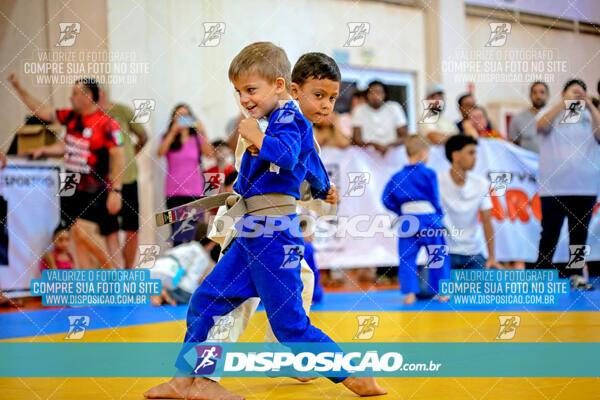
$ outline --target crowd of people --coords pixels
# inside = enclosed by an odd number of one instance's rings
[[[477,140],[484,137],[505,140],[539,154],[539,191],[542,209],[542,228],[538,260],[530,267],[541,268],[550,267],[564,218],[568,219],[570,244],[585,244],[600,179],[600,114],[587,92],[587,84],[574,78],[565,84],[559,101],[547,106],[550,95],[548,85],[543,82],[532,82],[529,92],[531,106],[511,118],[508,132],[500,133],[493,127],[485,109],[475,101],[473,92],[458,96],[457,105],[462,118],[454,123],[444,115],[446,94],[442,85],[435,83],[428,85],[425,92],[430,111],[438,116],[431,123],[418,123],[418,132],[410,133],[406,115],[401,104],[387,99],[387,86],[379,81],[372,81],[366,90],[352,93],[350,113],[332,113],[313,125],[314,137],[321,147],[372,147],[383,155],[391,148],[405,144],[410,164],[393,177],[384,191],[383,202],[388,209],[399,214],[416,213],[425,226],[444,227],[459,233],[447,236],[444,242],[450,248],[446,268],[502,268],[495,256],[489,185],[486,179],[469,172],[475,165]],[[53,234],[53,244],[40,260],[40,268],[136,267],[138,246],[139,204],[136,156],[149,140],[143,124],[134,122],[134,111],[126,105],[110,101],[106,91],[93,78],[82,78],[74,84],[70,100],[73,108],[57,110],[48,107],[28,94],[14,74],[8,78],[18,95],[36,117],[49,123],[59,123],[67,127],[64,140],[31,151],[31,158],[64,156],[66,171],[80,175],[73,196],[60,196],[61,222]],[[225,140],[210,141],[202,123],[187,104],[180,103],[173,108],[166,128],[161,136],[156,156],[166,158],[165,203],[169,209],[220,191],[231,191],[237,176],[234,161],[241,115],[227,122]],[[414,278],[417,271],[415,251],[425,244],[423,238],[399,242],[400,266],[398,273],[407,304],[412,304],[420,290]],[[198,224],[207,221],[209,216],[200,213],[191,220],[174,224],[169,240],[175,248],[197,240]],[[444,145],[451,166],[447,173],[437,175],[425,166],[429,145]],[[579,270],[559,266],[562,276],[572,277],[576,288],[590,289]],[[582,116],[573,123],[562,123],[566,102],[582,104],[577,110]],[[399,186],[398,174],[407,176],[402,182],[404,197],[410,192],[407,187],[421,188],[424,192],[400,201],[392,188]],[[82,226],[81,219],[96,223],[105,242],[103,246],[96,242]],[[487,251],[486,258],[476,235],[480,223],[483,229]],[[429,277],[429,288],[436,292],[436,282],[445,274]],[[420,203],[415,211],[410,204],[422,200],[423,195],[429,204],[424,211]],[[206,241],[201,250],[218,255]],[[431,186],[423,188],[416,180],[419,176]],[[119,239],[120,230],[125,232],[123,244]],[[524,262],[516,260],[516,267],[524,267]],[[71,240],[75,254],[70,254]]]

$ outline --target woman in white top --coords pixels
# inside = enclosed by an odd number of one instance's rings
[[[539,183],[538,192],[541,198],[542,218],[542,231],[536,268],[554,267],[552,261],[565,216],[568,221],[570,250],[571,256],[566,268],[559,268],[563,277],[575,276],[571,279],[575,288],[589,288],[581,278],[581,267],[580,256],[584,256],[589,224],[598,193],[600,178],[600,112],[596,109],[587,95],[585,82],[573,78],[565,84],[562,94],[562,99],[547,112],[537,117],[537,131],[540,138]]]

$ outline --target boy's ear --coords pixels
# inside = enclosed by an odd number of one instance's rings
[[[291,89],[290,93],[293,99],[297,100],[299,96],[299,92],[300,88],[298,84],[294,82],[292,82],[291,85]]]
[[[284,78],[283,77],[279,77],[275,79],[276,91],[279,93],[283,93],[281,92],[286,91],[286,82]]]

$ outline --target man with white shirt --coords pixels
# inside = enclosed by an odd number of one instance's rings
[[[541,81],[537,81],[530,85],[530,94],[531,106],[513,117],[510,123],[508,135],[509,139],[514,143],[528,150],[539,153],[539,139],[536,126],[538,114],[546,104],[549,92],[547,84]]]
[[[569,231],[569,245],[578,248],[586,245],[589,225],[599,189],[600,177],[600,112],[596,109],[587,95],[585,82],[574,78],[565,84],[562,94],[562,99],[546,112],[538,116],[537,129],[540,138],[539,183],[538,192],[541,200],[542,226],[538,257],[536,268],[554,267],[552,260],[565,217],[567,218]],[[568,265],[559,270],[561,277],[570,277],[572,286],[577,289],[591,289],[583,279],[581,266]],[[572,256],[574,249],[570,248]]]
[[[407,122],[406,116],[400,104],[394,101],[385,101],[387,93],[386,85],[379,81],[373,81],[368,86],[366,98],[366,103],[357,107],[353,117],[353,139],[356,145],[363,147],[366,146],[373,146],[384,155],[389,148],[403,144],[404,138],[408,135]]]
[[[475,166],[477,141],[473,137],[465,135],[456,135],[449,138],[445,146],[446,157],[452,163],[449,171],[439,174],[438,179],[441,205],[445,213],[443,222],[449,233],[447,239],[451,265],[451,269],[468,269],[500,267],[495,257],[494,232],[491,220],[491,211],[492,205],[489,195],[489,184],[487,180],[469,172]],[[483,255],[483,244],[480,239],[478,216],[480,212],[488,253],[487,261]]]

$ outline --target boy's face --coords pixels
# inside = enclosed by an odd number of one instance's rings
[[[302,114],[310,121],[314,123],[321,123],[332,113],[336,100],[339,95],[340,82],[335,81],[328,79],[321,79],[309,78],[302,86],[292,82],[291,92],[292,97],[298,101]]]
[[[240,97],[240,103],[247,111],[252,118],[259,119],[270,114],[274,110],[278,107],[278,102],[282,96],[286,91],[284,78],[278,78],[273,82],[268,81],[257,73],[254,72],[235,77],[232,82],[236,91]]]
[[[457,151],[453,152],[453,159],[456,164],[465,171],[472,170],[475,164],[476,160],[476,145],[470,144]]]

